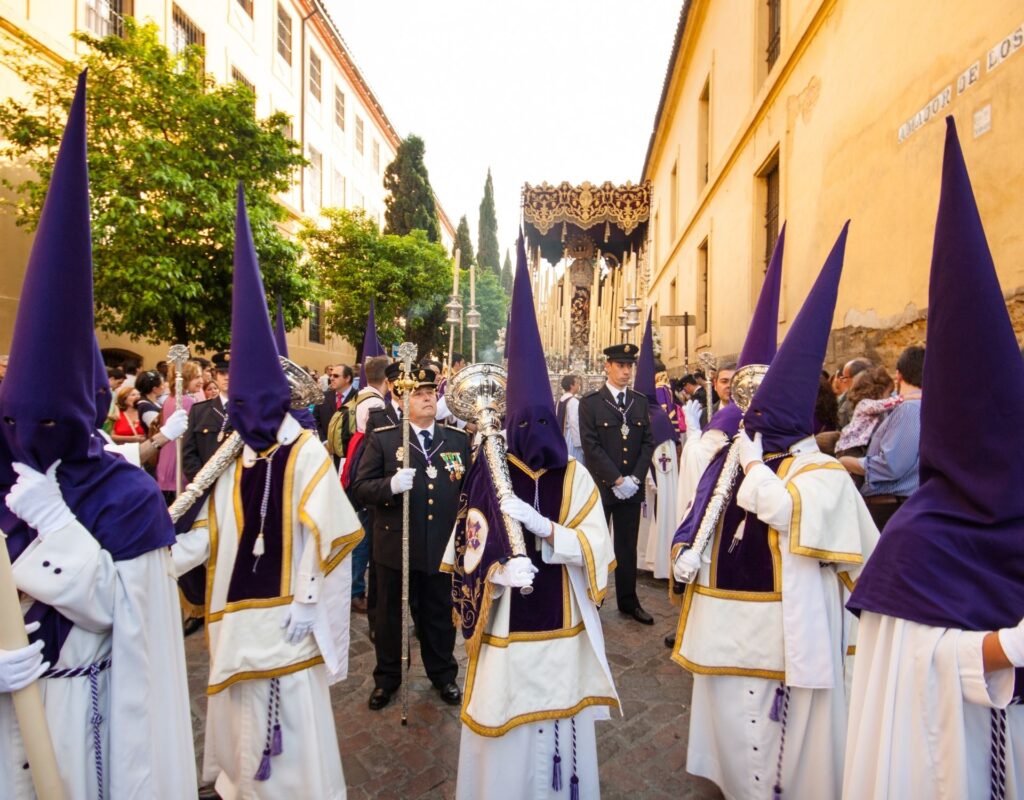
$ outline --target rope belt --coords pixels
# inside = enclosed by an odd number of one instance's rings
[[[104,719],[100,713],[98,675],[111,667],[111,657],[109,656],[102,660],[86,666],[62,669],[50,669],[45,672],[42,677],[48,679],[57,679],[89,677],[90,687],[91,716],[90,720],[93,736],[94,751],[98,798],[103,800],[104,789],[102,743],[100,727]]]
[[[579,800],[579,779],[577,773],[577,740],[575,719],[574,716],[571,720],[571,745],[572,773],[570,779],[570,800]],[[559,740],[559,720],[555,718],[554,727],[555,750],[553,758],[552,789],[556,792],[560,792],[562,787],[560,745]]]
[[[775,691],[775,695],[769,717],[773,721],[781,723],[779,752],[776,770],[776,781],[773,787],[773,800],[781,800],[783,793],[782,781],[785,740],[790,699],[790,687],[781,682]]]
[[[267,781],[272,774],[271,757],[279,755],[283,751],[280,721],[280,679],[276,677],[271,679],[269,690],[267,726],[265,745],[257,772],[253,778],[257,781]]]

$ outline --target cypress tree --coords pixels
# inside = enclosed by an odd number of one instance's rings
[[[471,264],[476,263],[470,231],[466,216],[462,215],[457,228],[455,243],[455,248],[461,251],[461,269],[468,270]]]
[[[494,199],[493,183],[490,170],[488,169],[483,198],[479,208],[478,239],[477,259],[480,266],[490,268],[496,276],[500,276],[500,257],[497,233],[497,224]]]
[[[406,235],[417,229],[424,230],[430,242],[440,242],[440,228],[433,194],[424,160],[425,145],[421,137],[411,134],[400,143],[394,160],[387,166],[384,176],[384,186],[388,193],[385,199],[385,233]]]

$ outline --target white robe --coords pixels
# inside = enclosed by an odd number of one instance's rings
[[[653,453],[652,467],[655,477],[654,482],[649,475],[646,482],[647,493],[644,505],[644,516],[641,521],[638,538],[638,565],[652,572],[654,577],[660,579],[668,578],[670,570],[670,553],[672,540],[681,518],[678,512],[678,465],[675,442],[670,440],[659,445]]]
[[[346,791],[328,687],[347,675],[351,582],[351,551],[362,537],[357,518],[341,490],[338,476],[324,447],[288,415],[277,433],[280,444],[294,444],[283,490],[292,492],[283,498],[292,535],[286,546],[291,563],[286,578],[296,593],[317,604],[313,635],[294,645],[284,641],[282,628],[293,594],[264,601],[226,602],[242,521],[237,515],[240,471],[255,461],[255,454],[247,447],[219,478],[192,531],[179,536],[173,551],[178,575],[211,559],[211,539],[217,541],[207,589],[208,634],[211,655],[203,770],[204,781],[216,780],[216,791],[224,798],[279,798],[342,799]],[[274,677],[280,681],[282,753],[272,757],[270,779],[255,781],[267,738],[270,685]]]
[[[819,453],[811,438],[791,448],[796,454],[784,482],[766,467],[754,467],[740,485],[736,504],[755,514],[778,534],[779,604],[774,619],[781,624],[781,641],[766,641],[760,615],[774,604],[739,601],[711,588],[709,555],[716,548],[709,544],[696,586],[688,588],[687,602],[696,590],[701,605],[684,602],[674,659],[695,673],[686,771],[716,782],[728,799],[772,798],[773,787],[779,782],[785,796],[796,798],[837,798],[841,789],[846,722],[845,657],[850,645],[844,603],[847,588],[879,537],[853,484],[836,461]],[[774,699],[784,684],[789,694],[781,777],[778,773],[779,751],[783,744],[781,723],[769,719]]]
[[[59,669],[85,667],[111,656],[111,666],[97,675],[104,797],[135,799],[195,797],[198,791],[177,587],[168,550],[155,550],[130,560],[115,562],[77,521],[29,545],[13,565],[16,584],[21,592],[53,606],[74,624],[53,667]],[[99,782],[95,758],[90,677],[41,679],[45,711],[67,799],[97,798]],[[5,798],[33,798],[34,794],[10,697],[0,694],[0,784]]]
[[[506,588],[487,583],[494,597],[479,654],[472,659],[467,671],[456,797],[460,800],[537,800],[568,797],[572,768],[572,718],[576,726],[576,758],[581,800],[600,797],[594,721],[610,718],[609,708],[619,703],[606,657],[598,604],[604,597],[613,560],[613,548],[594,481],[582,466],[570,459],[571,500],[555,527],[555,534],[541,546],[544,563],[564,565],[568,575],[573,620],[579,618],[583,630],[573,636],[557,636],[549,639],[517,642],[508,636],[509,596]],[[562,786],[560,794],[552,789],[555,719],[558,719]],[[587,695],[574,715],[547,710],[563,707],[565,696]],[[534,672],[537,679],[523,680],[511,696],[507,682],[509,674],[529,676]],[[450,540],[442,568],[450,568],[455,562],[454,540]],[[511,721],[497,729],[486,724],[512,717]],[[528,715],[537,721],[521,721]]]
[[[676,503],[677,525],[682,522],[694,498],[701,476],[720,449],[728,444],[728,439],[721,430],[709,430],[700,435],[687,432],[678,469],[678,490]]]
[[[933,627],[870,612],[861,612],[847,742],[843,797],[852,800],[880,800],[919,797],[931,800],[972,800],[990,797],[991,763],[991,709],[1005,709],[1013,694],[1014,670],[983,672],[982,641],[986,633]],[[1024,795],[1024,706],[1012,705],[1006,711],[1006,799]]]

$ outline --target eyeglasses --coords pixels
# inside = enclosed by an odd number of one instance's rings
[[[331,374],[330,377],[332,379],[341,379],[343,376],[340,374]]]

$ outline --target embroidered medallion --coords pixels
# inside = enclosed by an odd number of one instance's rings
[[[484,513],[476,508],[470,508],[467,513],[465,526],[466,536],[466,550],[463,561],[464,573],[471,574],[479,564],[483,555],[488,533],[488,525]]]
[[[395,457],[398,462],[404,462],[404,447],[400,446],[395,450]]]
[[[425,472],[429,479],[434,479],[438,476],[438,471],[435,465],[429,464],[426,468]]]
[[[628,424],[624,422],[620,429],[622,437],[624,440],[628,438],[629,430]]]

